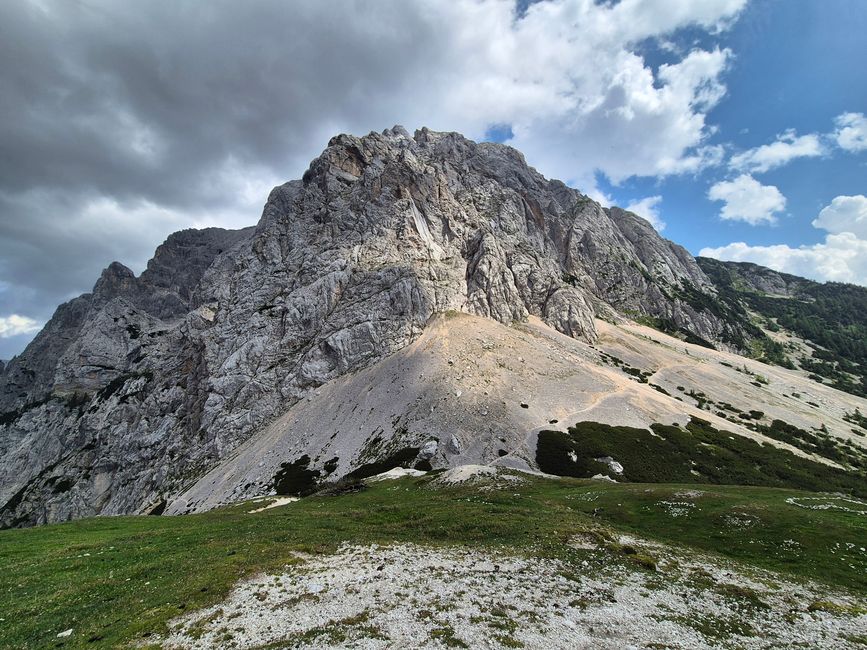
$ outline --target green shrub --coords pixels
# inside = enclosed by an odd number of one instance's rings
[[[694,417],[685,429],[672,425],[654,424],[649,430],[620,426],[612,426],[595,422],[579,422],[566,432],[545,430],[539,433],[536,457],[539,468],[544,472],[557,475],[587,478],[600,474],[619,480],[659,483],[704,483],[788,487],[818,491],[831,490],[867,497],[867,483],[863,472],[849,472],[798,456],[786,450],[714,428],[709,422]],[[623,464],[623,474],[614,473],[607,464],[596,460],[608,456]]]

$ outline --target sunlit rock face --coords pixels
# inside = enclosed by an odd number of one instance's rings
[[[508,324],[534,315],[569,337],[595,341],[594,315],[616,320],[620,313],[652,315],[710,342],[725,342],[733,325],[690,299],[699,294],[713,301],[715,289],[687,251],[661,238],[646,221],[617,208],[607,209],[559,181],[543,179],[515,149],[423,129],[410,136],[401,126],[362,137],[338,135],[301,178],[273,189],[256,228],[188,230],[169,236],[139,278],[116,261],[105,270],[91,292],[64,304],[26,350],[0,370],[0,524],[7,526],[59,521],[88,515],[143,512],[155,509],[313,389],[330,380],[373,364],[417,339],[433,314],[456,309]]]

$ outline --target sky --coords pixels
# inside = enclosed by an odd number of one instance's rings
[[[255,225],[271,187],[300,176],[335,133],[362,134],[398,125],[460,132],[473,139],[503,142],[522,150],[529,164],[606,204],[625,207],[648,219],[664,235],[698,255],[752,262],[815,279],[867,284],[867,2],[857,0],[439,0],[148,0],[0,0],[0,359],[19,353],[61,303],[91,289],[101,270],[116,259],[140,273],[157,245],[173,231],[190,227]]]

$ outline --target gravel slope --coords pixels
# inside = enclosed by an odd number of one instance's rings
[[[162,645],[166,648],[436,648],[440,647],[598,649],[657,648],[856,648],[850,638],[867,633],[867,614],[854,614],[853,603],[811,587],[789,583],[771,575],[739,572],[735,567],[633,539],[620,539],[643,552],[652,551],[659,562],[659,570],[629,568],[615,561],[589,537],[572,540],[582,562],[529,558],[470,548],[428,548],[420,546],[346,546],[333,556],[305,557],[279,575],[257,577],[238,585],[226,602],[175,621],[173,634]],[[833,614],[816,609],[815,603],[835,598],[841,609]]]
[[[691,416],[709,420],[714,427],[781,446],[803,456],[800,450],[760,436],[733,419],[718,418],[719,407],[701,411],[689,391],[705,393],[719,404],[727,402],[744,411],[761,409],[767,422],[776,417],[807,430],[825,425],[831,434],[863,446],[867,438],[855,436],[842,415],[857,409],[867,414],[867,401],[808,380],[802,373],[769,366],[736,355],[695,346],[643,326],[596,321],[599,338],[593,346],[565,336],[533,317],[525,324],[508,327],[490,319],[455,313],[436,317],[417,341],[373,366],[325,384],[257,434],[226,460],[169,503],[166,514],[195,512],[269,493],[281,464],[308,455],[313,468],[322,470],[329,459],[339,459],[330,478],[335,479],[359,466],[376,440],[381,458],[384,450],[433,445],[433,467],[454,467],[467,464],[489,464],[534,470],[537,431],[562,427],[584,420],[642,428],[657,422],[686,424]],[[650,373],[645,384],[611,361],[612,356],[631,368]],[[768,380],[765,385],[755,381],[757,374]]]

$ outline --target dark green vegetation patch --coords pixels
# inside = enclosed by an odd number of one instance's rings
[[[867,289],[855,285],[829,282],[822,284],[783,273],[776,273],[749,263],[727,263],[700,257],[697,262],[718,288],[721,302],[734,311],[743,306],[765,318],[767,329],[774,331],[784,328],[805,339],[812,349],[811,356],[798,356],[798,364],[820,382],[824,378],[834,388],[867,398]],[[747,318],[745,328],[759,347],[757,356],[760,360],[781,365],[788,365],[781,346],[760,332],[757,336]],[[751,275],[769,275],[785,284],[786,296],[768,295],[755,290],[749,280]]]
[[[377,461],[365,464],[350,472],[346,477],[359,479],[368,478],[398,467],[409,467],[411,463],[419,453],[420,448],[409,447],[400,450],[391,454],[381,461]]]
[[[275,474],[273,485],[277,495],[284,495],[301,496],[312,493],[316,488],[318,478],[320,474],[319,470],[309,470],[310,457],[306,454],[293,462],[285,462],[281,464],[281,469]]]
[[[843,417],[844,420],[858,426],[865,431],[867,431],[867,418],[862,414],[857,407],[854,412],[850,413],[846,412]]]
[[[817,454],[840,464],[862,472],[867,471],[867,455],[862,448],[854,445],[848,441],[831,436],[826,430],[807,431],[775,418],[770,426],[758,425],[750,427],[768,437],[785,442],[808,453]]]
[[[641,383],[648,383],[648,378],[652,376],[655,373],[653,371],[645,370],[631,366],[621,359],[615,356],[602,352],[601,355],[602,361],[610,365],[617,367],[628,375]]]
[[[798,456],[788,451],[741,436],[718,430],[704,420],[693,418],[686,427],[655,424],[649,430],[622,426],[611,426],[594,422],[581,422],[565,431],[541,431],[538,438],[536,461],[542,471],[553,475],[587,478],[600,474],[619,480],[661,483],[668,482],[785,487],[812,490],[830,490],[867,497],[867,476],[862,472],[849,472]],[[615,473],[607,463],[596,460],[610,456],[624,467],[622,474]]]

